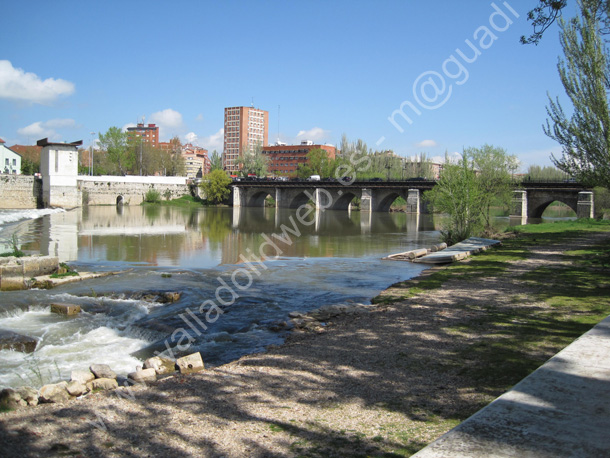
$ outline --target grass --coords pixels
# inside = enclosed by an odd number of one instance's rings
[[[521,274],[512,273],[513,279],[524,287],[499,298],[483,298],[456,297],[450,307],[464,311],[455,320],[447,319],[439,324],[440,330],[457,343],[449,355],[439,355],[436,362],[450,372],[456,372],[464,378],[467,389],[481,395],[479,408],[520,381],[548,359],[610,314],[610,241],[585,245],[571,251],[561,251],[564,246],[583,239],[587,234],[610,231],[610,221],[577,220],[516,227],[509,230],[514,236],[503,240],[503,245],[473,256],[467,261],[425,271],[420,277],[396,284],[374,299],[374,303],[402,306],[417,304],[417,298],[404,303],[399,302],[441,288],[450,280],[465,282],[476,282],[487,279],[501,279],[511,262],[532,258],[531,248],[537,246],[557,246],[557,262],[526,270]],[[394,456],[407,456],[417,450],[402,436],[403,449],[393,451]],[[446,420],[435,418],[435,411],[429,410],[427,427],[442,427]],[[463,419],[475,412],[461,412]]]
[[[172,206],[183,207],[187,208],[192,207],[211,206],[211,204],[206,200],[196,197],[189,195],[184,195],[178,198],[167,200],[162,200],[160,199],[153,202],[142,201],[142,205],[151,205]]]
[[[79,276],[79,273],[65,263],[60,263],[59,266],[58,271],[50,275],[50,278],[58,279],[59,278],[63,278],[71,276]]]

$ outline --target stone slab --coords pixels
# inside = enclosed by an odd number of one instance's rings
[[[449,263],[461,260],[481,251],[483,251],[493,246],[501,244],[501,242],[497,240],[480,238],[476,237],[472,237],[442,250],[428,254],[413,260],[412,262],[434,264],[442,264]]]
[[[69,316],[78,315],[81,311],[81,307],[75,304],[61,303],[51,303],[51,312],[63,315]]]
[[[461,457],[592,457],[609,456],[610,438],[610,316],[556,355],[506,393],[446,434],[413,456],[420,458]]]

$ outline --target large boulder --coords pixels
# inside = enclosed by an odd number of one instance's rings
[[[79,305],[66,303],[51,303],[51,312],[63,315],[68,316],[78,315],[81,311],[81,307]]]
[[[147,383],[156,381],[156,372],[154,368],[147,368],[149,369],[144,369],[133,372],[128,374],[128,378],[132,381],[136,383]]]
[[[19,388],[15,390],[20,394],[22,400],[26,401],[27,405],[34,406],[38,404],[39,399],[38,390],[34,389],[35,388],[25,386]]]
[[[104,364],[94,364],[90,366],[90,371],[94,374],[96,378],[103,378],[116,379],[117,375],[108,365]]]
[[[143,365],[144,369],[154,369],[156,373],[160,375],[172,373],[176,370],[175,367],[175,362],[169,359],[157,356],[146,359]]]
[[[19,334],[12,331],[0,329],[0,349],[12,350],[27,353],[31,353],[35,351],[38,341],[37,339]]]
[[[79,381],[71,380],[73,381],[68,382],[66,389],[67,391],[70,395],[75,397],[80,396],[84,394],[88,391],[86,384],[84,384]]]
[[[56,384],[51,384],[43,386],[40,390],[40,396],[39,398],[40,402],[53,403],[58,403],[68,401],[71,397],[67,390],[67,382],[63,381]]]
[[[77,369],[71,372],[71,381],[75,381],[85,385],[89,382],[95,379],[95,375],[89,370],[85,370]]]
[[[0,408],[9,409],[16,409],[22,407],[27,406],[27,403],[16,390],[9,388],[4,388],[0,393]]]
[[[118,389],[118,383],[116,379],[112,378],[97,378],[87,384],[87,388],[91,391],[98,390],[105,390],[103,391]]]
[[[201,354],[198,352],[177,359],[176,364],[181,374],[188,374],[205,370],[204,369],[204,364],[202,360]]]

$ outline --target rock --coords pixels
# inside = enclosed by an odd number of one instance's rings
[[[30,406],[37,406],[39,399],[38,392],[35,388],[24,386],[26,387],[21,387],[16,390],[24,401]]]
[[[97,379],[104,378],[112,379],[116,379],[116,374],[108,365],[104,364],[94,364],[90,366],[90,371],[94,374]]]
[[[299,318],[304,316],[304,314],[300,312],[296,311],[292,311],[288,314],[289,318]]]
[[[70,316],[76,315],[81,312],[81,308],[79,305],[64,303],[51,303],[51,312],[63,315]]]
[[[88,391],[86,384],[84,384],[79,381],[71,380],[73,381],[68,382],[66,389],[67,391],[70,395],[75,397],[80,396]]]
[[[3,349],[12,350],[27,353],[31,353],[35,351],[38,341],[37,339],[19,334],[8,330],[0,329],[0,350]]]
[[[156,372],[154,368],[147,368],[149,369],[144,369],[136,371],[128,374],[128,378],[134,382],[139,383],[147,383],[156,381]]]
[[[71,381],[75,381],[85,385],[89,382],[95,379],[95,375],[90,371],[88,370],[84,370],[76,369],[78,370],[73,370],[71,373]]]
[[[176,364],[181,374],[188,374],[205,370],[204,369],[204,364],[202,360],[201,354],[199,352],[189,355],[185,356],[176,360]]]
[[[97,378],[87,384],[87,388],[91,391],[98,390],[113,390],[118,388],[118,384],[115,378]]]
[[[159,302],[166,303],[171,303],[175,302],[179,300],[181,296],[181,292],[163,292],[165,293],[161,293]]]
[[[144,363],[144,369],[149,369],[151,368],[155,370],[156,374],[160,374],[159,375],[172,373],[176,370],[175,367],[175,362],[169,359],[157,356],[147,359]]]
[[[40,402],[53,403],[63,402],[68,401],[71,397],[67,390],[67,382],[63,381],[56,384],[51,384],[43,386],[40,390],[40,396],[39,398]]]
[[[0,407],[7,409],[16,409],[22,407],[27,406],[27,401],[23,400],[20,394],[16,391],[10,388],[4,388],[0,393]]]

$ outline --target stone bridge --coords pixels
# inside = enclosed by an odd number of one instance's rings
[[[296,209],[310,201],[314,203],[317,208],[335,210],[347,210],[355,199],[360,200],[360,210],[364,212],[387,212],[392,204],[398,197],[402,197],[407,203],[407,213],[428,213],[426,204],[420,197],[420,193],[433,188],[435,181],[419,180],[417,181],[369,181],[355,182],[343,184],[338,181],[247,181],[233,182],[233,205],[237,207],[250,207],[263,206],[266,198],[270,196],[274,199],[277,208],[291,208]]]
[[[233,206],[238,207],[263,207],[266,199],[269,195],[275,200],[276,208],[298,208],[311,200],[318,209],[347,210],[354,199],[360,199],[360,210],[364,212],[387,212],[396,198],[401,197],[407,202],[406,213],[428,213],[427,203],[421,198],[424,191],[432,189],[437,181],[429,180],[384,181],[358,181],[344,184],[338,181],[282,181],[247,180],[234,182],[232,186],[233,194]],[[521,182],[514,192],[513,207],[511,216],[520,217],[540,218],[547,207],[555,201],[563,202],[575,211],[578,218],[590,218],[594,216],[593,192],[580,183],[567,182]]]
[[[578,218],[594,218],[594,200],[592,190],[578,183],[568,181],[560,182],[533,182],[523,181],[514,192],[513,201],[513,210],[511,216],[520,217],[537,218],[541,218],[544,211],[551,203],[558,201],[568,205],[576,214]]]

